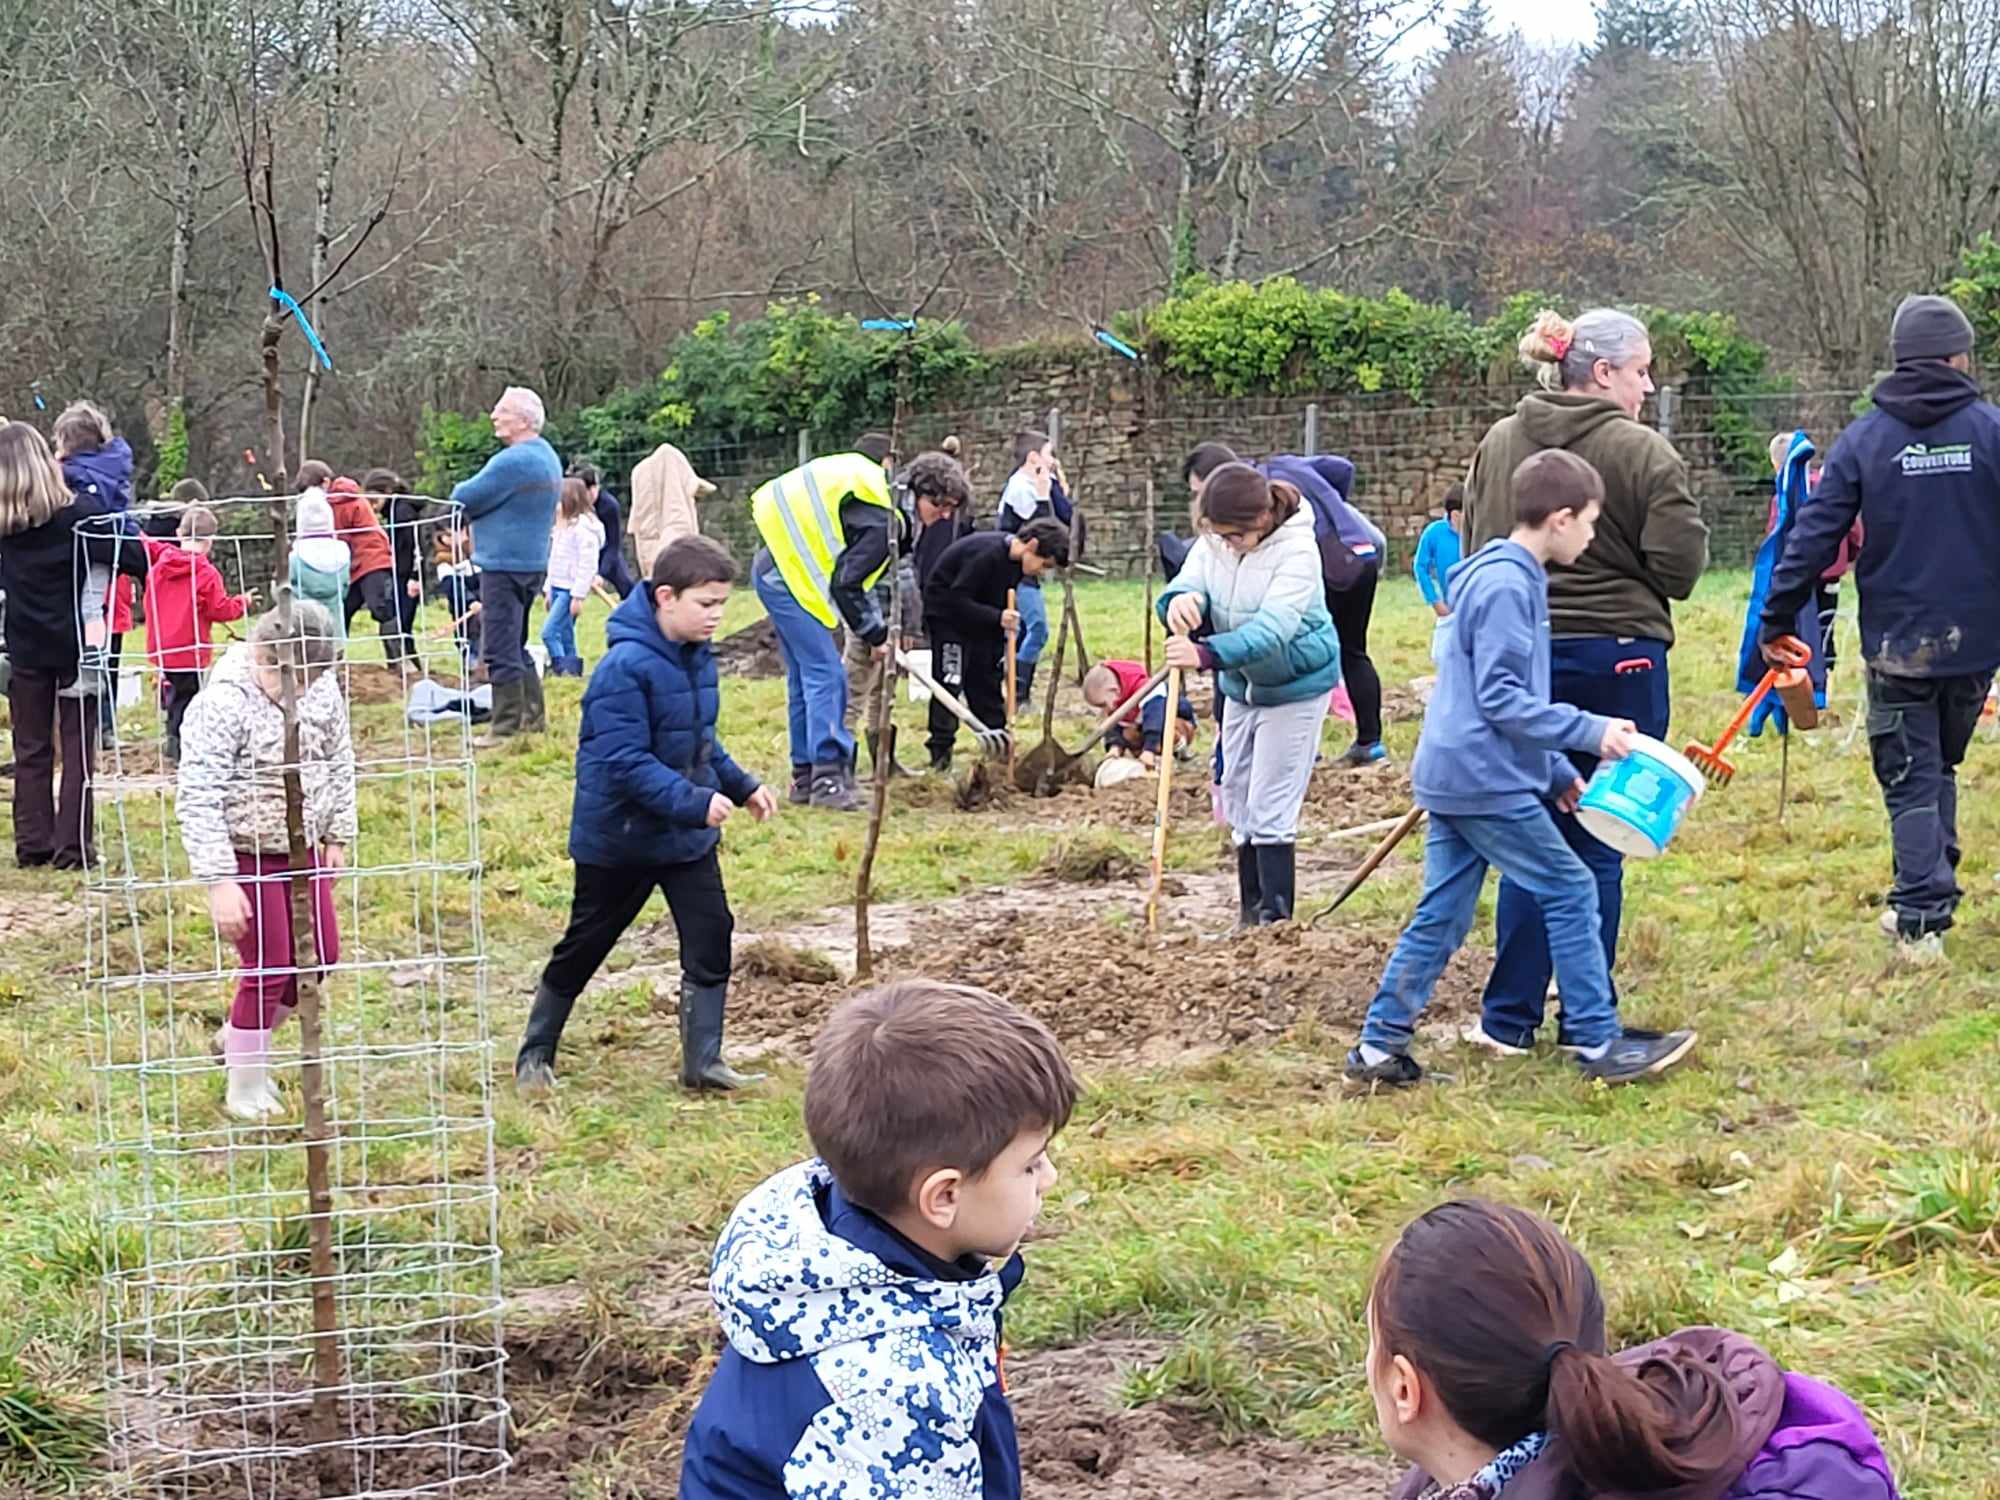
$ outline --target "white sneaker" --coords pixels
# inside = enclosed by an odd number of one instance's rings
[[[1910,967],[1927,967],[1943,963],[1947,957],[1942,932],[1932,932],[1916,938],[1897,938],[1895,956],[1898,964]]]
[[[1893,907],[1885,907],[1878,919],[1878,927],[1883,934],[1889,937],[1894,938],[1898,936],[1898,915]]]
[[[1474,1022],[1464,1027],[1460,1033],[1460,1039],[1466,1044],[1482,1048],[1502,1058],[1520,1058],[1532,1055],[1532,1048],[1518,1047],[1495,1038],[1486,1032],[1482,1022]]]

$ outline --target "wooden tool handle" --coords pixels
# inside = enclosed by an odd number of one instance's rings
[[[1170,668],[1162,666],[1093,728],[1085,743],[1086,747],[1107,732],[1131,710],[1164,681],[1169,680]],[[1169,707],[1167,731],[1172,732],[1174,718],[1178,711],[1178,675],[1174,677],[1175,688]]]
[[[1313,916],[1307,925],[1313,925],[1343,904],[1372,874],[1395,848],[1417,825],[1425,817],[1425,809],[1419,805],[1411,808],[1393,827],[1361,864],[1329,905]]]
[[[1018,621],[1008,626],[1006,632],[1005,697],[1006,726],[1010,733],[1008,755],[1010,771],[1015,763],[1015,749],[1011,734],[1017,715],[1017,675]],[[1011,615],[1017,611],[1016,589],[1010,588],[1006,596],[1006,608]]]
[[[1163,887],[1164,861],[1170,812],[1172,770],[1175,758],[1170,738],[1163,749],[1159,763],[1159,780],[1151,859],[1151,881],[1146,910],[1147,933],[1157,936],[1158,931],[1159,905]],[[1180,694],[1181,676],[1179,669],[1170,669],[1167,674],[1166,704],[1169,732],[1177,714]]]

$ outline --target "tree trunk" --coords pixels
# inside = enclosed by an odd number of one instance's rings
[[[199,151],[191,118],[190,86],[183,70],[175,86],[175,140],[174,228],[170,256],[169,315],[165,363],[166,410],[185,405],[187,379],[188,309],[188,285],[199,185]]]
[[[332,11],[332,51],[322,94],[321,135],[315,189],[315,211],[307,280],[308,291],[319,288],[327,276],[333,228],[335,181],[341,153],[341,111],[343,107],[348,17],[346,0],[335,0]],[[300,408],[298,448],[301,465],[311,456],[311,424],[323,368],[315,352],[307,346]],[[309,313],[324,343],[328,321],[330,296],[321,296]]]

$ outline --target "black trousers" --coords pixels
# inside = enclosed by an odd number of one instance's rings
[[[350,628],[354,618],[364,607],[376,621],[385,656],[394,663],[409,654],[399,588],[394,569],[377,569],[350,583],[345,600],[346,619]]]
[[[611,867],[577,864],[570,921],[542,974],[542,984],[567,1001],[580,993],[658,888],[666,902],[678,932],[682,973],[691,984],[708,987],[726,984],[731,975],[733,923],[721,874],[718,851],[713,850],[701,859],[681,864]]]
[[[1382,740],[1381,702],[1382,693],[1379,675],[1368,653],[1368,631],[1379,578],[1379,568],[1370,568],[1349,589],[1339,592],[1328,589],[1325,598],[1339,639],[1342,675],[1355,711],[1357,744],[1376,744]]]
[[[1867,675],[1869,740],[1873,767],[1890,819],[1894,872],[1890,903],[1897,913],[1900,933],[1912,937],[1948,929],[1962,894],[1954,875],[1959,862],[1956,769],[1964,759],[1979,721],[1992,676],[1989,672],[1938,678],[1889,677],[1870,668]]]
[[[169,671],[165,673],[166,735],[177,743],[181,730],[182,722],[188,707],[202,688],[202,677],[198,671]]]
[[[931,617],[924,622],[932,653],[933,674],[939,684],[961,699],[979,721],[991,729],[1003,728],[1006,718],[1004,687],[1005,635],[968,639],[955,633],[943,622]],[[961,724],[954,714],[933,696],[928,708],[927,746],[934,759],[950,755]]]
[[[488,570],[477,575],[480,603],[480,656],[487,666],[490,682],[496,685],[533,676],[536,670],[526,651],[529,611],[540,593],[545,574]]]
[[[98,697],[59,697],[63,680],[56,673],[16,667],[12,670],[8,693],[14,748],[14,832],[17,863],[24,866],[52,863],[65,868],[78,868],[94,861],[94,800],[90,785],[98,726]],[[59,801],[56,790],[58,749],[61,763]]]

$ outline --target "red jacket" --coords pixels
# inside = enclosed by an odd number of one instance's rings
[[[350,548],[350,580],[357,580],[369,574],[393,568],[393,556],[388,536],[370,502],[360,491],[354,479],[342,477],[334,480],[328,487],[327,496],[333,511],[336,536]]]
[[[145,542],[149,563],[144,599],[149,660],[162,671],[185,672],[206,669],[213,656],[209,633],[213,624],[242,618],[250,607],[247,596],[229,596],[220,572],[207,557],[186,550],[176,544],[147,537]]]
[[[1134,660],[1108,659],[1100,663],[1117,676],[1119,684],[1117,701],[1122,703],[1147,682],[1150,675],[1142,663]],[[1142,705],[1134,705],[1122,718],[1121,723],[1136,724],[1141,720]]]

